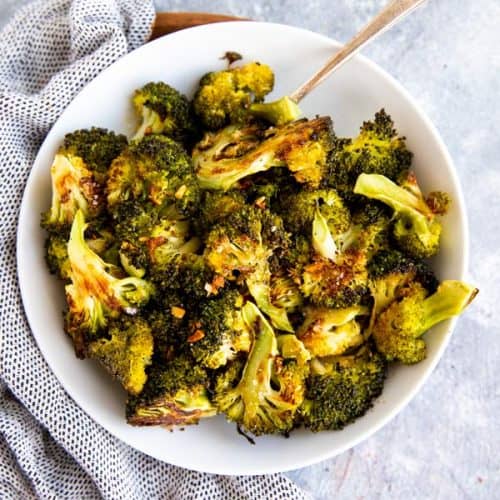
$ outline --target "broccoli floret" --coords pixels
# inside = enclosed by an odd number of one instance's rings
[[[221,224],[214,226],[207,238],[204,255],[207,262],[216,273],[229,280],[245,281],[250,293],[254,298],[261,309],[270,316],[273,323],[279,329],[292,332],[293,328],[290,324],[285,310],[272,305],[271,298],[270,282],[271,276],[268,260],[273,253],[274,247],[281,240],[287,238],[284,234],[280,237],[279,221],[271,214],[264,210],[257,209],[253,207],[245,207],[245,209],[235,213],[225,219]]]
[[[162,134],[184,144],[189,144],[192,140],[195,130],[190,104],[187,98],[175,89],[164,82],[151,82],[134,92],[133,103],[138,114],[141,119],[141,123],[133,138],[134,140],[141,139],[146,135],[153,134]]]
[[[71,268],[70,275],[71,283],[65,286],[68,308],[65,324],[66,330],[73,339],[78,356],[84,356],[87,336],[91,337],[106,326],[109,318],[116,318],[123,314],[135,315],[139,307],[145,304],[149,299],[152,292],[152,286],[147,282],[141,279],[132,277],[119,278],[110,273],[110,266],[90,249],[84,238],[84,233],[86,226],[83,213],[78,210],[74,219],[67,248],[69,261]]]
[[[201,188],[226,191],[247,176],[268,170],[274,167],[287,167],[297,182],[311,188],[317,188],[325,175],[328,155],[333,146],[331,118],[321,117],[310,120],[303,119],[281,127],[274,127],[267,130],[262,141],[262,130],[256,131],[255,126],[230,126],[214,134],[209,134],[193,149],[193,162]]]
[[[309,306],[304,309],[305,317],[304,322],[297,331],[297,335],[313,357],[320,357],[338,355],[344,354],[349,349],[361,345],[365,340],[362,330],[362,316],[366,317],[369,313],[368,308],[363,306],[355,306],[343,309],[338,309],[318,308]]]
[[[202,418],[212,417],[216,414],[216,410],[210,401],[208,395],[209,378],[205,370],[196,364],[192,358],[185,354],[180,354],[166,364],[156,364],[152,366],[148,374],[148,380],[143,390],[138,396],[130,397],[127,402],[126,415],[128,424],[140,426],[161,425],[169,427],[196,424]]]
[[[268,93],[274,88],[274,74],[269,66],[257,62],[253,62],[243,66],[215,72],[211,72],[202,77],[193,101],[194,110],[196,114],[207,129],[214,130],[221,128],[230,123],[243,122],[247,118],[248,109],[252,102],[261,102]]]
[[[381,394],[386,376],[386,364],[382,356],[362,348],[362,354],[346,357],[326,366],[322,373],[312,373],[308,379],[304,402],[300,411],[304,425],[314,432],[326,430],[338,430],[363,415],[373,405],[373,401]]]
[[[293,232],[298,234],[305,233],[311,234],[313,222],[317,209],[325,220],[330,230],[333,234],[341,234],[348,230],[350,223],[350,213],[348,209],[341,198],[334,189],[322,189],[318,190],[308,191],[303,190],[281,198],[280,203],[280,209],[286,228]]]
[[[196,252],[202,243],[198,238],[191,235],[191,227],[190,220],[173,205],[158,207],[150,203],[141,203],[137,201],[122,202],[115,213],[116,229],[117,238],[120,242],[119,253],[120,261],[125,270],[131,275],[142,278],[146,273],[155,273],[157,268],[162,269],[167,266],[180,255]]]
[[[249,110],[250,114],[254,116],[267,121],[274,125],[280,126],[296,120],[302,115],[302,113],[296,102],[287,96],[275,101],[266,103],[254,103],[250,105]]]
[[[254,341],[240,379],[235,379],[224,374],[222,381],[216,384],[214,401],[219,410],[225,413],[228,419],[237,423],[246,431],[255,435],[277,433],[287,433],[293,428],[295,415],[303,399],[304,383],[307,370],[294,360],[283,360],[278,351],[277,340],[272,327],[253,303],[247,302],[242,309],[244,320],[253,333]]]
[[[387,308],[377,316],[373,329],[373,336],[378,350],[389,361],[400,361],[406,364],[416,363],[426,358],[426,344],[421,335],[438,323],[461,313],[477,294],[477,289],[460,281],[447,280],[442,282],[435,293],[429,296],[428,292],[419,282],[413,282],[402,290],[396,300],[392,301]]]
[[[90,219],[99,215],[105,207],[105,198],[103,189],[106,172],[112,160],[119,155],[127,143],[125,136],[117,135],[104,129],[94,128],[87,130],[79,130],[66,135],[62,146],[58,149],[51,167],[52,191],[51,209],[42,214],[42,226],[47,230],[59,233],[68,229],[72,222],[76,211],[81,209],[86,218]]]
[[[68,280],[70,277],[71,266],[68,259],[67,244],[68,244],[67,237],[57,234],[49,234],[49,235],[45,242],[45,248],[46,250],[45,259],[50,272],[63,280]]]
[[[345,308],[364,302],[368,289],[368,279],[364,261],[358,253],[347,253],[337,262],[318,257],[310,263],[304,266],[300,279],[301,283],[300,288],[304,296],[315,306],[331,308]]]
[[[103,337],[89,343],[87,356],[97,359],[108,371],[114,377],[121,383],[127,392],[136,395],[141,392],[147,379],[146,368],[151,362],[153,351],[153,336],[147,321],[140,317],[130,317],[124,316],[110,322],[106,337]]]
[[[233,213],[243,208],[246,202],[244,197],[241,192],[235,191],[229,191],[225,193],[219,192],[204,191],[200,209],[199,223],[200,229],[200,233],[204,232],[214,224],[221,221]]]
[[[352,200],[352,190],[359,175],[363,173],[383,175],[395,181],[401,173],[409,168],[412,160],[412,153],[407,149],[403,138],[398,136],[391,118],[383,109],[375,114],[375,120],[364,122],[359,135],[353,139],[338,139],[329,161],[330,169],[326,181],[327,185],[336,189],[347,199]]]
[[[427,204],[418,186],[415,176],[411,172],[405,179],[403,186],[399,186],[386,177],[376,174],[360,174],[355,186],[354,193],[378,200],[390,206],[394,211],[394,217],[393,235],[400,248],[416,257],[423,258],[431,257],[438,252],[440,236],[442,227],[435,214]]]
[[[113,161],[109,170],[106,188],[108,209],[113,215],[121,203],[130,200],[135,200],[143,203],[148,202],[158,206],[174,204],[179,211],[186,214],[190,214],[197,210],[199,202],[199,186],[193,171],[191,159],[181,145],[168,137],[157,135],[149,135],[139,141],[135,141]]]
[[[371,293],[374,300],[373,311],[374,318],[392,302],[394,301],[402,289],[415,281],[420,283],[429,293],[435,292],[439,284],[438,280],[433,272],[424,261],[414,259],[407,256],[400,251],[391,249],[392,250],[382,250],[375,254],[368,265],[370,288]]]
[[[245,299],[236,290],[229,290],[219,297],[209,300],[205,300],[199,307],[196,319],[191,322],[191,332],[187,340],[194,358],[197,362],[208,368],[216,369],[224,365],[235,357],[236,353],[241,351],[248,352],[252,341],[251,331],[245,323],[242,316],[242,307]]]
[[[187,304],[197,304],[201,300],[218,295],[221,290],[225,287],[226,281],[223,276],[216,274],[201,255],[187,252],[176,256],[168,262],[154,268],[151,275],[152,281],[161,293],[168,293],[171,291],[177,291],[183,295]]]

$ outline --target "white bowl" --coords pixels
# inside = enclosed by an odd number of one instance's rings
[[[40,215],[50,204],[50,166],[53,156],[65,133],[75,129],[95,125],[130,134],[135,125],[129,99],[133,90],[152,80],[163,80],[190,96],[204,72],[225,67],[221,57],[228,50],[240,52],[248,60],[258,60],[269,64],[276,73],[276,87],[271,98],[290,93],[327,59],[339,44],[323,36],[300,29],[282,25],[250,22],[231,22],[203,26],[179,32],[149,43],[124,57],[104,71],[75,98],[52,128],[38,154],[25,190],[19,221],[18,248],[19,281],[27,317],[38,344],[49,365],[70,396],[96,421],[115,436],[133,447],[168,463],[200,471],[227,474],[258,474],[284,471],[309,465],[341,453],[367,438],[394,417],[418,391],[437,363],[450,337],[455,321],[445,321],[428,334],[428,358],[415,366],[394,366],[391,370],[382,395],[367,414],[341,431],[314,434],[305,430],[294,431],[288,439],[279,436],[259,437],[253,447],[221,415],[180,431],[169,432],[162,428],[136,428],[126,424],[124,414],[125,394],[95,363],[76,359],[70,341],[63,331],[61,312],[64,307],[63,287],[47,270],[44,260],[44,233],[39,226]],[[468,237],[463,197],[450,157],[436,130],[411,97],[393,78],[365,58],[355,57],[300,103],[306,115],[331,115],[339,135],[354,135],[363,120],[371,118],[382,106],[394,118],[398,131],[407,137],[408,146],[415,153],[414,168],[424,190],[441,189],[450,193],[454,204],[445,219],[441,253],[433,264],[439,278],[463,279],[467,260]]]

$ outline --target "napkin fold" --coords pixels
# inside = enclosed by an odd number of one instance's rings
[[[154,8],[152,2],[141,0],[42,0],[23,8],[0,33],[0,336],[0,499],[34,498],[81,499],[105,498],[122,499],[162,498],[175,499],[221,498],[242,499],[297,499],[310,497],[280,474],[251,477],[231,477],[198,473],[163,463],[131,448],[100,427],[68,396],[45,361],[36,344],[25,318],[16,275],[16,232],[22,193],[37,152],[45,136],[61,113],[83,86],[116,60],[147,41],[154,18]]]

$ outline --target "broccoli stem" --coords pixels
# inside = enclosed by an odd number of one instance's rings
[[[254,103],[250,105],[249,112],[255,116],[266,120],[274,125],[284,125],[299,118],[302,113],[296,102],[286,95],[278,100],[267,103]]]
[[[335,261],[337,253],[337,247],[329,228],[327,221],[318,208],[316,208],[312,226],[312,241],[314,250],[323,257],[330,260]]]
[[[463,282],[454,280],[445,280],[440,285],[435,293],[424,300],[423,305],[423,316],[422,325],[419,332],[419,336],[424,333],[438,323],[447,319],[453,316],[459,315],[474,298],[478,292],[476,288]]]
[[[385,176],[377,174],[360,174],[356,182],[354,189],[354,193],[378,200],[390,206],[395,211],[402,214],[415,211],[423,215],[428,217],[433,215],[431,211],[423,199],[417,196],[413,193],[399,186]]]

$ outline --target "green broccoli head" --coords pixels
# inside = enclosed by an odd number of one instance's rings
[[[426,342],[421,336],[435,325],[455,315],[459,315],[474,298],[478,292],[476,288],[460,281],[444,280],[432,295],[418,282],[413,282],[399,292],[398,297],[393,301],[376,317],[372,333],[378,350],[388,361],[400,361],[406,364],[416,363],[423,360],[426,356]]]
[[[199,187],[190,158],[181,145],[168,137],[157,135],[149,135],[139,141],[135,141],[113,161],[109,170],[106,188],[108,210],[114,214],[121,203],[131,200],[142,202],[149,202],[158,206],[174,204],[179,211],[187,214],[196,211],[199,201]]]
[[[429,293],[435,292],[439,283],[434,273],[424,261],[412,258],[397,250],[391,249],[380,251],[374,255],[368,266],[370,289],[374,302],[373,311],[373,315],[376,316],[395,300],[402,289],[411,283],[416,282],[420,283]]]
[[[91,250],[84,237],[86,225],[82,211],[78,211],[74,219],[67,248],[69,264],[71,268],[70,275],[71,282],[65,287],[68,306],[65,324],[66,330],[74,340],[77,355],[85,356],[86,340],[101,331],[108,324],[108,318],[116,318],[124,314],[135,315],[139,308],[149,300],[153,290],[151,284],[139,278],[131,277],[120,278],[111,273],[113,267],[106,263],[96,253]]]
[[[297,182],[313,189],[319,186],[326,172],[328,155],[333,146],[332,123],[329,117],[320,117],[310,120],[303,119],[280,127],[271,128],[264,132],[258,125],[229,126],[215,133],[209,134],[193,149],[193,162],[201,188],[227,191],[247,176],[266,171],[274,167],[287,167]]]
[[[215,72],[211,72],[202,77],[193,101],[194,110],[204,127],[210,130],[217,130],[229,124],[245,121],[248,113],[248,109],[252,102],[261,102],[268,93],[274,88],[274,74],[269,66],[257,62],[253,62],[243,66]]]
[[[366,297],[368,286],[368,279],[363,255],[353,252],[341,256],[336,262],[322,258],[317,258],[310,263],[304,266],[300,278],[300,288],[302,293],[312,305],[320,307],[335,308],[343,308],[362,303]]]
[[[398,136],[392,120],[383,109],[376,114],[373,121],[364,122],[358,136],[353,139],[338,139],[329,161],[329,173],[325,180],[328,185],[337,189],[346,199],[353,200],[352,191],[357,178],[361,173],[383,175],[395,181],[401,173],[411,167],[412,153],[407,149],[403,138]]]
[[[256,435],[288,432],[293,428],[295,416],[303,398],[304,381],[308,371],[295,360],[284,360],[278,350],[277,339],[271,326],[256,306],[248,301],[242,309],[244,320],[253,333],[254,340],[240,378],[236,377],[237,369],[230,373],[234,376],[229,376],[224,372],[222,380],[216,383],[214,401],[219,411],[224,412],[228,419],[235,422],[246,431]],[[290,363],[289,369],[284,367]]]
[[[302,115],[302,113],[297,103],[287,96],[285,96],[277,100],[266,103],[254,103],[249,106],[249,111],[252,116],[265,120],[274,125],[280,126],[296,120]]]
[[[121,202],[114,213],[115,227],[118,240],[120,241],[119,254],[121,264],[130,275],[141,278],[147,273],[154,274],[158,268],[162,270],[180,255],[196,252],[201,244],[200,240],[192,235],[191,221],[174,205],[159,207],[149,202],[140,202],[136,200]]]
[[[229,290],[215,298],[204,301],[199,307],[199,313],[196,318],[191,321],[191,330],[187,341],[194,359],[199,363],[207,368],[216,369],[226,364],[235,357],[237,352],[249,352],[252,339],[252,334],[249,328],[243,320],[242,309],[244,302],[243,296],[237,290]]]
[[[184,144],[189,144],[195,132],[195,127],[192,115],[190,103],[187,98],[175,89],[163,82],[149,82],[141,88],[136,90],[133,97],[133,103],[137,113],[141,120],[140,126],[133,138],[134,140],[141,139],[146,135],[153,134],[162,134]]]
[[[393,237],[401,249],[418,258],[427,258],[436,254],[439,249],[440,236],[442,228],[437,216],[426,202],[418,186],[416,178],[412,172],[403,177],[403,185],[399,186],[384,176],[373,174],[360,174],[355,186],[354,192],[372,199],[376,199],[390,206],[394,210]]]
[[[61,234],[49,234],[45,242],[45,259],[50,272],[63,280],[68,280],[70,277],[71,266],[69,262],[67,250],[68,238]]]
[[[319,211],[325,220],[332,234],[339,235],[347,231],[350,225],[350,213],[343,200],[334,189],[321,189],[308,191],[304,190],[283,197],[280,201],[280,209],[287,229],[297,234],[306,233],[311,233],[313,221],[317,210]]]
[[[335,309],[311,307],[309,306],[304,309],[305,317],[304,321],[297,331],[297,335],[311,355],[313,357],[336,356],[346,353],[349,349],[359,346],[365,342],[365,338],[363,334],[363,317],[367,317],[369,313],[368,308],[363,306],[354,306],[342,309]]]
[[[122,384],[125,390],[131,394],[136,395],[141,392],[147,379],[146,368],[151,363],[153,352],[153,336],[147,321],[139,316],[123,316],[110,322],[106,337],[102,337],[89,343],[87,353],[89,357],[97,359],[107,370],[113,376]]]
[[[189,425],[198,423],[200,419],[214,416],[216,411],[208,396],[209,377],[206,371],[195,363],[187,354],[180,354],[165,364],[158,363],[151,366],[146,384],[142,392],[137,396],[130,396],[127,402],[126,412],[127,422],[132,425],[140,426],[161,425],[169,427]]]
[[[314,432],[329,430],[338,430],[365,414],[382,391],[386,374],[386,362],[382,356],[362,348],[361,353],[355,356],[347,356],[327,365],[321,373],[313,372],[307,380],[305,398],[300,411],[304,425]]]

